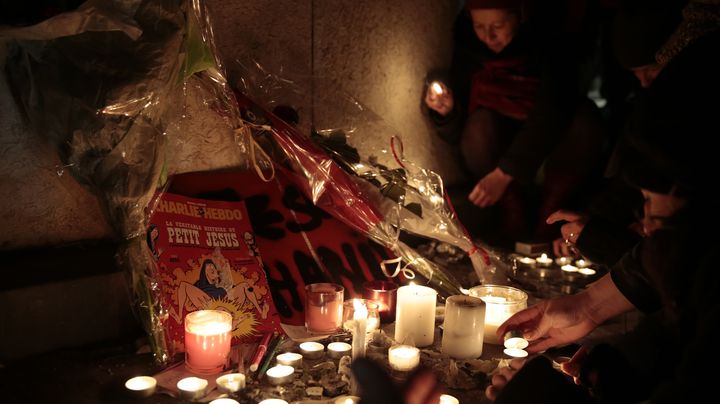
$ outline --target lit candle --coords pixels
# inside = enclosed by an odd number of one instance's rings
[[[515,348],[507,348],[502,351],[506,354],[506,355],[517,358],[523,358],[528,356],[528,352],[523,349]]]
[[[505,348],[525,349],[529,344],[527,340],[522,337],[522,333],[518,330],[511,330],[506,333],[504,337],[504,344]]]
[[[231,373],[229,374],[223,375],[217,378],[216,382],[218,390],[223,393],[233,393],[245,388],[246,378],[244,374],[240,373]]]
[[[521,257],[517,259],[517,261],[524,265],[530,266],[535,265],[536,261],[536,260],[530,257]]]
[[[439,81],[432,81],[430,85],[431,92],[435,95],[441,95],[444,93],[444,89],[442,85]]]
[[[335,404],[356,404],[360,403],[360,397],[356,396],[342,396],[337,398],[332,402]]]
[[[546,267],[550,266],[553,262],[553,260],[546,255],[548,254],[543,253],[540,257],[536,259],[538,265],[540,265]]]
[[[356,304],[364,306],[367,311],[366,333],[371,333],[380,327],[380,319],[378,310],[379,306],[378,302],[365,299],[351,299],[344,302],[343,307],[343,328],[352,334],[355,324],[354,320],[355,312],[355,306]]]
[[[475,297],[460,295],[447,297],[446,303],[441,350],[441,352],[455,359],[471,359],[478,358],[482,354],[486,305],[481,299]]]
[[[325,347],[321,344],[316,342],[304,342],[299,345],[299,347],[303,356],[309,359],[317,359],[321,358],[324,354]]]
[[[273,398],[269,399],[261,400],[259,404],[288,404],[288,402],[284,400],[275,398]]]
[[[592,264],[591,262],[584,259],[579,259],[575,261],[575,266],[577,266],[579,268],[583,268],[588,267]]]
[[[439,404],[459,404],[459,400],[455,397],[447,394],[442,394],[439,400]]]
[[[578,268],[576,266],[567,264],[569,265],[565,265],[561,266],[561,270],[571,273],[579,271],[578,270]]]
[[[179,382],[178,380],[177,386],[179,393],[179,397],[185,400],[192,401],[197,400],[205,396],[206,389],[208,385],[207,380],[201,378],[193,377],[182,378]]]
[[[410,371],[414,369],[419,365],[420,359],[420,352],[418,348],[407,345],[396,345],[389,348],[388,353],[388,357],[391,368],[400,371]]]
[[[353,317],[353,327],[351,327],[352,333],[352,359],[355,360],[365,356],[366,350],[366,337],[368,325],[368,311],[364,302],[360,299],[353,299],[354,312]]]
[[[233,399],[229,398],[219,398],[211,401],[210,400],[210,404],[239,404],[239,402]]]
[[[556,258],[555,262],[558,266],[562,266],[571,264],[572,262],[572,258],[570,257],[564,256],[566,257],[560,257]]]
[[[344,356],[351,354],[352,347],[350,344],[343,342],[333,342],[328,345],[328,353],[331,358],[338,359]]]
[[[471,288],[469,292],[471,296],[477,297],[483,300],[486,304],[486,313],[484,325],[484,342],[492,344],[501,344],[500,338],[496,334],[498,327],[513,314],[527,307],[527,299],[528,295],[523,291],[513,287],[497,285],[482,285]]]
[[[395,321],[396,306],[396,302],[398,285],[392,281],[376,280],[365,283],[363,289],[363,298],[374,301],[378,303],[378,308],[380,319],[383,323],[390,323]]]
[[[295,369],[291,366],[283,365],[277,365],[267,370],[266,375],[270,384],[274,385],[278,385],[285,384],[291,382],[294,378],[295,373]]]
[[[308,331],[312,333],[321,334],[333,334],[341,325],[342,319],[342,315],[344,288],[340,285],[329,283],[315,283],[306,285],[305,290],[306,295],[305,316],[305,324]]]
[[[401,343],[423,347],[432,345],[434,338],[436,299],[437,292],[431,288],[412,284],[398,288],[397,296],[397,316],[395,328],[395,340]]]
[[[155,378],[148,376],[138,376],[127,380],[125,386],[131,394],[135,397],[140,398],[149,397],[155,392],[157,384],[157,380]]]
[[[595,275],[596,273],[597,272],[593,269],[588,267],[583,267],[585,268],[579,268],[578,271],[580,274],[588,276]]]
[[[291,352],[288,352],[277,355],[276,360],[277,364],[282,365],[291,366],[299,370],[302,366],[302,361],[303,355],[297,353]]]
[[[203,374],[210,374],[217,373],[223,370],[229,356],[231,345],[232,316],[228,312],[217,310],[200,310],[187,314],[185,321],[185,337],[186,367],[194,373]]]

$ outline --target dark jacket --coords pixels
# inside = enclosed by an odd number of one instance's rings
[[[446,141],[454,144],[459,141],[468,112],[473,75],[486,69],[487,65],[504,61],[523,60],[523,65],[513,67],[521,79],[537,81],[529,91],[535,94],[534,104],[508,149],[499,162],[499,167],[519,181],[528,182],[532,180],[541,164],[562,138],[570,124],[580,97],[578,70],[578,62],[572,51],[573,46],[567,38],[560,34],[547,34],[528,23],[522,25],[520,31],[509,45],[499,55],[490,51],[475,35],[470,18],[466,12],[461,12],[456,21],[454,36],[455,46],[451,73],[444,78],[454,93],[455,101],[454,110],[444,118],[430,109],[429,114],[438,129],[438,134]]]

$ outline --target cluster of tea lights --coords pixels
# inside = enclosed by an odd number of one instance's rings
[[[554,263],[563,271],[569,273],[577,273],[588,276],[594,275],[597,273],[595,269],[591,268],[592,263],[590,261],[583,259],[578,259],[573,261],[573,257],[559,257],[554,260],[544,253],[539,257],[535,258],[523,256],[516,258],[517,262],[523,265],[531,267],[550,267]]]

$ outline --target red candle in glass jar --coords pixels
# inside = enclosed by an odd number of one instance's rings
[[[228,312],[217,310],[200,310],[188,314],[185,319],[185,335],[186,365],[192,372],[202,374],[214,374],[223,370],[229,356],[231,345],[232,316]]]
[[[395,322],[396,300],[398,286],[395,282],[384,280],[374,280],[366,282],[363,286],[363,298],[366,299],[376,301],[378,304],[378,309],[381,321],[384,323]]]

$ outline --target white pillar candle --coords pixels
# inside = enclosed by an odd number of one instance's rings
[[[523,291],[513,287],[498,285],[483,285],[470,288],[469,295],[482,299],[486,305],[486,313],[484,327],[484,342],[492,344],[502,344],[501,340],[496,334],[498,327],[513,314],[527,307],[527,299],[528,295]]]
[[[389,348],[388,353],[388,357],[391,368],[400,371],[410,371],[414,369],[419,365],[420,359],[420,352],[418,348],[407,345],[396,345]]]
[[[291,366],[297,369],[302,368],[302,361],[303,355],[297,353],[291,352],[288,352],[277,355],[276,360],[277,364],[282,365]]]
[[[442,394],[439,400],[439,404],[459,404],[459,400],[455,397],[447,394]]]
[[[321,343],[313,342],[304,342],[299,345],[299,347],[303,356],[309,359],[317,359],[321,358],[324,354],[325,347]]]
[[[197,400],[205,396],[206,389],[208,385],[207,380],[201,378],[193,377],[182,378],[179,382],[178,380],[177,386],[179,393],[179,397],[185,400],[192,401]]]
[[[395,327],[395,340],[400,343],[414,345],[418,347],[423,347],[432,345],[434,338],[436,298],[437,292],[433,289],[428,287],[411,284],[399,288],[397,294],[397,315]]]
[[[278,385],[285,384],[291,382],[294,378],[295,370],[292,366],[282,365],[277,365],[267,370],[266,375],[270,384],[274,385]]]
[[[472,359],[480,357],[482,353],[486,310],[486,304],[479,298],[461,295],[449,296],[446,301],[441,352],[453,358],[460,359]]]
[[[366,339],[368,316],[368,310],[364,303],[359,299],[353,299],[354,312],[353,317],[352,338],[352,359],[355,360],[365,356],[366,346]]]
[[[216,380],[218,390],[223,393],[233,393],[245,388],[246,378],[244,374],[240,373],[231,373],[220,376]]]
[[[344,356],[351,354],[352,347],[350,344],[343,342],[333,342],[328,345],[328,353],[331,358],[338,359]]]
[[[126,389],[130,392],[132,396],[140,398],[144,398],[150,396],[155,392],[157,384],[157,380],[155,378],[148,376],[138,376],[127,380],[125,384]]]

